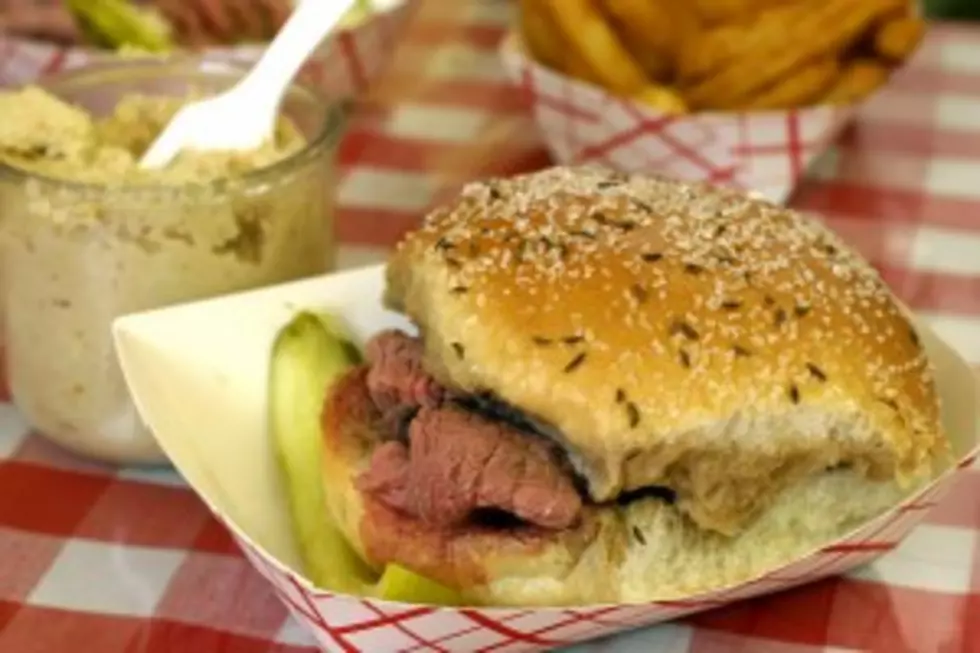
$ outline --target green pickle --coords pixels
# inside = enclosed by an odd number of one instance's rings
[[[166,52],[171,50],[174,45],[168,25],[160,16],[151,10],[134,5],[127,0],[68,0],[67,4],[85,38],[94,45],[110,49],[117,49],[127,46],[150,52]]]
[[[374,10],[371,0],[357,0],[353,6],[348,11],[338,23],[339,27],[354,27],[365,21],[370,17]]]
[[[169,23],[159,14],[151,8],[142,7],[130,0],[68,0],[67,5],[85,39],[89,44],[112,50],[128,47],[152,53],[169,52],[176,47]],[[358,0],[340,21],[340,27],[352,28],[368,20],[374,11],[371,0]]]
[[[409,603],[419,603],[444,606],[459,605],[463,603],[461,596],[451,589],[398,565],[390,564],[386,568],[382,576],[375,586],[374,595],[385,600]]]
[[[269,400],[270,430],[277,458],[285,480],[293,527],[307,575],[317,587],[337,592],[376,597],[384,600],[441,605],[458,605],[462,599],[453,591],[398,565],[388,565],[380,576],[361,559],[329,517],[321,480],[323,451],[320,418],[323,400],[328,388],[348,370],[362,361],[361,354],[340,321],[333,316],[323,313],[301,312],[282,328],[274,341],[270,363]]]

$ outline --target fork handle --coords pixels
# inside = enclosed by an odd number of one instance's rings
[[[290,84],[306,60],[357,0],[301,0],[279,32],[252,69],[238,85],[250,91],[257,101],[264,103],[272,102],[272,106],[265,105],[272,112],[278,107]]]

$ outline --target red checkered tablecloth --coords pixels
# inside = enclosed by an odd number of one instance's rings
[[[171,471],[114,470],[77,460],[31,434],[12,406],[0,403],[0,651],[14,653],[212,653],[293,653],[312,650],[312,640],[287,617],[286,611],[204,507]],[[821,160],[793,200],[797,206],[817,210],[877,265],[902,298],[928,318],[938,332],[970,360],[980,363],[980,27],[937,26],[911,66],[865,109],[834,150]],[[960,653],[980,650],[980,471],[970,471],[899,549],[847,576],[574,649],[584,651],[704,653],[742,651],[757,653],[861,650]],[[398,235],[414,224],[423,210],[460,183],[460,168],[469,175],[524,171],[549,163],[517,93],[507,87],[495,50],[509,11],[505,2],[486,0],[468,3],[466,25],[449,41],[439,29],[417,34],[412,47],[433,49],[425,77],[410,101],[363,106],[340,153],[345,173],[339,192],[340,264],[348,266],[379,260]],[[478,168],[452,165],[471,154],[473,141],[492,142]],[[419,80],[419,70],[404,70],[406,80]]]

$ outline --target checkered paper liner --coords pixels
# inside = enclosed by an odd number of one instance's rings
[[[838,541],[829,543],[805,557],[742,584],[703,595],[646,604],[533,609],[447,608],[393,603],[321,591],[295,570],[301,567],[290,531],[279,477],[273,463],[265,419],[266,382],[269,347],[279,328],[302,306],[341,313],[359,338],[384,328],[410,328],[404,319],[379,308],[383,279],[381,267],[372,267],[123,318],[115,326],[117,350],[137,407],[177,469],[229,529],[247,557],[297,619],[328,651],[429,651],[440,652],[541,651],[668,620],[849,571],[893,549],[944,495],[960,469],[968,468],[978,453],[977,386],[971,368],[924,325],[919,325],[920,338],[936,366],[946,425],[959,464],[899,506]]]
[[[338,29],[325,40],[300,72],[299,79],[331,98],[351,98],[365,91],[383,72],[394,50],[410,9],[408,0],[401,2],[389,2],[387,10],[375,12],[371,18],[350,28]],[[13,37],[0,32],[0,87],[14,87],[34,82],[43,77],[64,70],[119,57],[114,53],[81,47],[65,47],[50,42]],[[257,61],[263,51],[263,46],[245,45],[235,47],[206,49],[201,53],[210,60],[248,66]]]
[[[465,653],[544,651],[675,619],[735,602],[788,589],[852,570],[895,548],[921,519],[925,512],[943,498],[953,477],[949,475],[880,521],[866,526],[846,540],[830,544],[809,557],[747,583],[715,593],[678,600],[631,605],[600,605],[577,608],[519,609],[451,609],[394,603],[334,594],[312,588],[306,580],[277,563],[240,532],[234,538],[259,573],[269,581],[294,618],[304,625],[326,651],[421,651]],[[973,459],[966,459],[963,466],[968,466]]]
[[[528,95],[534,116],[550,152],[562,163],[598,163],[628,172],[658,173],[681,179],[730,185],[757,192],[774,201],[785,202],[811,163],[833,143],[857,112],[855,106],[822,106],[793,110],[667,115],[636,101],[617,97],[598,87],[550,69],[528,57],[516,34],[510,34],[501,44],[501,55],[510,79]]]

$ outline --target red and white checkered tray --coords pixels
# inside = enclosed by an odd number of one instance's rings
[[[854,106],[823,106],[797,109],[750,112],[714,112],[683,115],[662,114],[645,104],[611,95],[603,89],[548,68],[528,57],[517,36],[511,33],[501,46],[501,53],[509,75],[531,99],[532,110],[546,142],[555,159],[564,163],[598,162],[624,171],[659,173],[686,180],[704,180],[753,190],[777,202],[784,202],[811,163],[830,146],[856,113]]]
[[[936,365],[945,421],[959,464],[924,490],[839,541],[828,542],[808,556],[745,583],[708,594],[642,605],[620,606],[605,605],[566,609],[431,608],[335,594],[315,588],[302,574],[267,428],[266,407],[269,348],[278,331],[300,307],[324,309],[343,316],[360,339],[388,327],[410,328],[402,318],[381,309],[383,268],[377,266],[120,319],[115,329],[117,349],[136,404],[161,445],[183,476],[232,532],[249,559],[293,614],[328,651],[454,651],[458,652],[539,651],[682,616],[788,588],[854,569],[893,549],[943,496],[961,468],[971,466],[980,442],[976,380],[970,367],[924,325],[920,325],[924,347]]]
[[[398,41],[400,30],[410,10],[410,2],[406,0],[388,0],[377,5],[384,8],[364,22],[349,28],[338,29],[323,42],[300,74],[300,79],[323,92],[326,97],[343,98],[354,96],[363,91],[382,73]],[[65,47],[49,42],[13,37],[0,32],[0,86],[17,86],[33,82],[42,77],[62,70],[116,57],[114,53],[79,47]],[[237,47],[207,49],[202,54],[210,59],[246,66],[255,62],[263,50],[261,46],[246,45]]]

